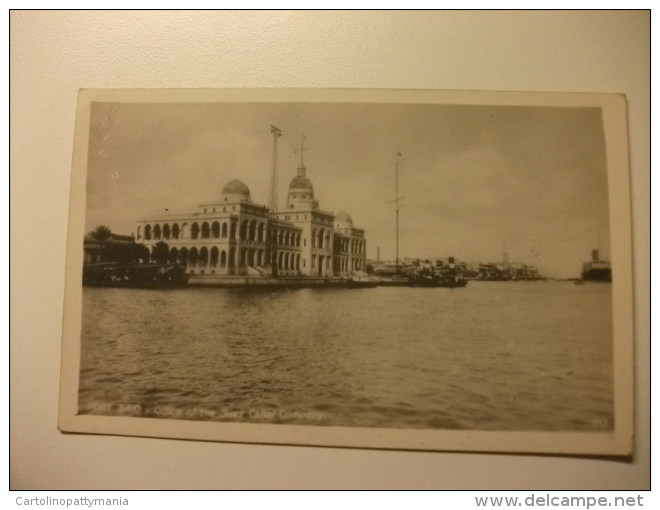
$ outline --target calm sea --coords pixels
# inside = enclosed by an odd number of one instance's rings
[[[550,282],[471,282],[463,289],[432,289],[412,288],[260,290],[199,288],[157,290],[84,288],[79,408],[81,413],[223,421],[404,428],[503,430],[605,430],[613,428],[613,389],[611,285]]]

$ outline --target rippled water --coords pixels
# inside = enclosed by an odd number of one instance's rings
[[[613,393],[611,285],[603,284],[574,285],[568,282],[472,282],[464,289],[411,289],[407,288],[262,290],[196,288],[159,290],[84,288],[83,319],[79,406],[81,413],[230,421],[376,427],[498,430],[599,430],[613,427]]]

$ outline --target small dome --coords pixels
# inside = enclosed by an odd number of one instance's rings
[[[223,195],[244,195],[249,198],[250,196],[250,191],[246,184],[236,178],[226,184],[223,189],[222,192]]]
[[[352,217],[346,212],[345,211],[341,211],[335,215],[335,222],[338,224],[345,224],[352,225],[353,223]]]

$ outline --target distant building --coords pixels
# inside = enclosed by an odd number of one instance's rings
[[[85,235],[83,247],[85,264],[107,262],[116,262],[120,261],[125,262],[133,261],[140,253],[136,251],[135,240],[133,236],[110,234],[109,238],[102,242],[89,235]]]
[[[170,261],[186,264],[189,273],[265,276],[274,274],[271,251],[275,251],[277,276],[350,276],[353,272],[366,270],[366,243],[364,230],[352,226],[352,218],[346,213],[335,214],[320,209],[318,201],[314,199],[313,185],[306,175],[306,167],[301,164],[289,187],[286,209],[276,212],[275,218],[271,218],[268,207],[252,202],[249,189],[241,180],[233,180],[225,185],[218,200],[199,205],[196,213],[152,216],[137,222],[137,241],[144,244],[153,255],[156,245],[160,242],[166,243],[170,254]],[[269,237],[272,230],[272,243]]]

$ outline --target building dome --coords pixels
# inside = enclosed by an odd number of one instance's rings
[[[313,187],[312,183],[309,178],[306,177],[306,168],[301,164],[298,169],[298,174],[292,180],[289,187],[290,190],[299,190],[308,191],[313,193]]]
[[[342,228],[340,227],[352,226],[353,222],[352,218],[347,212],[343,211],[341,211],[335,215],[335,222],[336,226]]]
[[[250,191],[246,184],[236,178],[226,184],[223,189],[222,192],[223,195],[243,195],[247,198],[251,197],[250,196]]]

